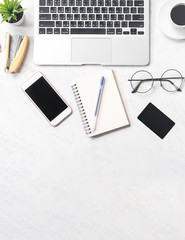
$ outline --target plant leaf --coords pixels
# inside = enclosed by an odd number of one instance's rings
[[[18,8],[22,1],[22,0],[18,1],[20,0],[3,0],[4,4],[0,3],[0,14],[2,14],[3,18],[1,22],[8,21],[8,22],[12,19],[16,20],[17,22],[17,15],[27,9],[20,7],[22,8]]]
[[[4,22],[8,20],[9,16],[5,16],[1,22]]]
[[[17,12],[17,14],[24,11],[26,9],[20,8],[22,9],[13,10],[13,14],[14,12],[16,14]]]
[[[7,9],[8,8],[9,10],[9,0],[4,0],[4,3]]]
[[[6,14],[10,14],[9,11],[5,10],[0,10],[0,14],[4,14],[2,15]]]
[[[16,5],[15,3],[15,8],[18,8],[22,1],[22,0],[21,1],[17,1]]]

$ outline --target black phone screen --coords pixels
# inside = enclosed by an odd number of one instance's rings
[[[29,87],[25,90],[25,91],[33,101],[39,108],[47,118],[51,121],[54,119],[68,107],[65,103],[61,98],[50,85],[44,78],[45,77],[41,77]]]

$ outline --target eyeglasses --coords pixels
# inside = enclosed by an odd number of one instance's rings
[[[143,70],[135,72],[133,75],[129,80],[133,89],[132,93],[145,93],[151,90],[154,85],[154,81],[155,82],[159,81],[162,88],[167,91],[170,92],[181,92],[182,87],[184,78],[180,72],[174,69],[170,69],[166,71],[165,71],[160,78],[153,78],[153,76],[148,72]]]

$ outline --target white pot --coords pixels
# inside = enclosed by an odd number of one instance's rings
[[[15,22],[15,23],[9,23],[10,24],[14,26],[18,26],[18,25],[21,25],[23,22],[25,17],[24,15],[25,15],[23,10],[23,15],[22,18],[18,22]],[[8,23],[8,22],[7,23]]]

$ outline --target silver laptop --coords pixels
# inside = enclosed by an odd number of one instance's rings
[[[35,0],[34,35],[35,44],[34,45],[34,53],[35,63],[41,65],[76,65],[89,64],[112,65],[147,65],[149,62],[149,0]]]

